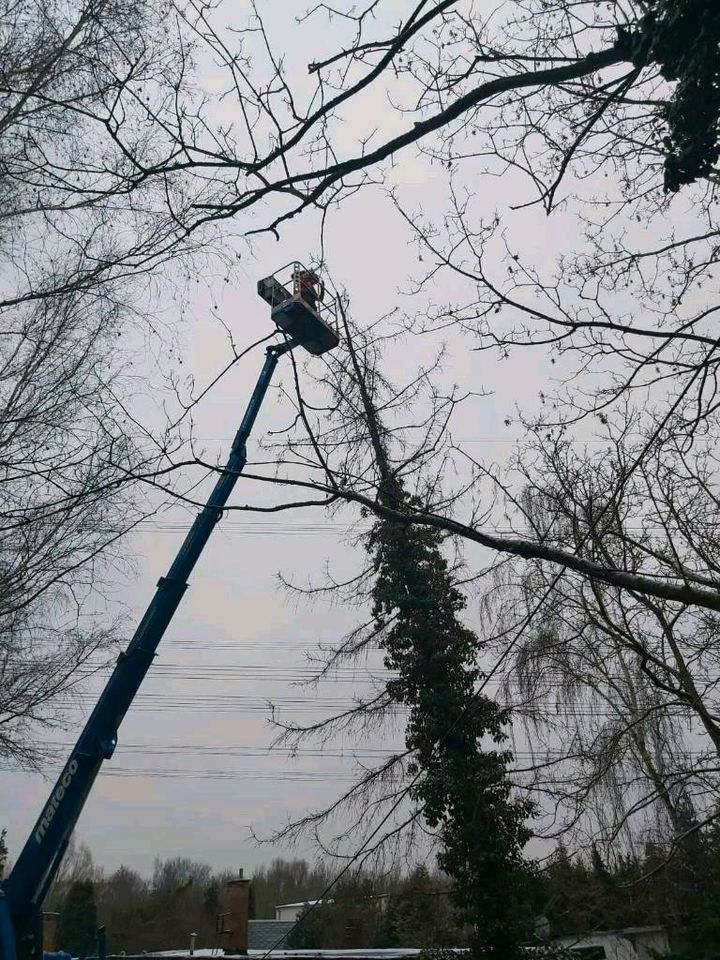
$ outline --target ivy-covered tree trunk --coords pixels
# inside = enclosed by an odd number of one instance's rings
[[[437,865],[453,880],[453,896],[465,922],[473,927],[471,949],[477,960],[511,960],[526,956],[519,943],[531,933],[536,885],[532,866],[523,858],[532,804],[513,798],[507,770],[513,754],[507,749],[509,714],[480,691],[481,673],[477,665],[480,642],[460,619],[467,601],[457,588],[442,550],[442,534],[432,528],[392,521],[377,521],[366,544],[374,566],[373,608],[378,639],[386,651],[385,666],[398,674],[387,686],[394,700],[409,707],[405,744],[413,754],[411,795],[441,842]],[[376,394],[383,386],[352,337],[342,303],[341,314],[358,400],[378,474],[378,499],[397,512],[423,505],[409,494],[388,455],[388,434],[380,418]]]
[[[414,753],[412,794],[430,827],[436,830],[442,845],[437,864],[453,879],[455,899],[466,921],[474,927],[472,946],[475,957],[509,959],[523,955],[519,944],[532,930],[533,871],[521,853],[530,835],[525,822],[532,811],[528,803],[512,798],[508,775],[508,713],[477,689],[482,677],[477,665],[478,637],[459,620],[466,602],[454,583],[436,531],[381,521],[373,528],[368,547],[375,565],[374,611],[386,653],[385,665],[398,674],[388,685],[395,700],[410,707],[405,742]],[[398,488],[392,492],[396,502],[402,495]]]

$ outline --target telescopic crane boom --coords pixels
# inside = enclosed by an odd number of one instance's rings
[[[8,877],[0,886],[0,960],[42,960],[42,906],[49,887],[56,875],[72,833],[103,762],[112,757],[117,743],[118,729],[148,671],[160,642],[187,588],[189,577],[226,505],[237,479],[246,464],[246,444],[267,391],[280,356],[299,345],[316,355],[338,345],[337,335],[331,325],[321,317],[310,299],[299,298],[287,292],[295,320],[294,329],[285,342],[268,346],[264,364],[231,448],[228,460],[205,505],[194,521],[167,574],[158,581],[156,591],[125,652],[120,655],[100,697]],[[269,284],[274,278],[268,278],[257,285]]]

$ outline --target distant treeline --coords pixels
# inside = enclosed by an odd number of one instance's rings
[[[703,960],[720,957],[720,827],[714,822],[704,826],[691,823],[681,846],[673,851],[662,843],[646,845],[641,854],[629,854],[612,865],[605,863],[595,847],[586,856],[570,856],[561,846],[537,875],[538,929],[555,936],[640,925],[661,925],[669,929],[677,958]],[[216,932],[216,917],[222,910],[224,885],[231,872],[214,872],[208,865],[185,858],[158,859],[149,879],[124,866],[109,874],[94,865],[90,850],[83,844],[71,848],[45,907],[59,912],[58,945],[76,954],[93,953],[93,944],[85,942],[98,925],[105,925],[111,954],[187,948],[191,933],[197,933],[197,948],[223,945]],[[328,901],[314,908],[298,923],[288,946],[314,948],[463,946],[468,937],[453,908],[451,883],[443,874],[420,865],[404,872],[364,870],[344,877],[333,889]],[[276,904],[315,900],[322,895],[338,869],[337,864],[278,859],[251,872],[250,918],[274,918]]]
[[[49,896],[45,908],[59,912],[57,946],[79,955],[92,952],[91,931],[101,925],[106,926],[108,951],[113,954],[188,948],[191,933],[197,933],[196,947],[223,946],[216,930],[216,918],[222,911],[225,882],[238,874],[227,871],[215,872],[207,865],[186,858],[158,859],[150,879],[124,866],[109,874],[94,866],[90,850],[83,844],[70,850],[62,871]],[[359,871],[333,887],[331,898],[300,923],[289,945],[322,947],[463,944],[467,936],[455,916],[447,878],[420,865],[407,873]],[[337,865],[278,859],[251,872],[250,919],[274,919],[276,904],[317,900],[331,882]]]

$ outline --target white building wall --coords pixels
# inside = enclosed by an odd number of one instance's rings
[[[282,921],[292,921],[294,922],[302,911],[303,907],[293,904],[287,905],[277,905],[275,908],[275,919]]]
[[[602,947],[608,960],[639,960],[638,956],[630,941],[615,933],[608,932],[585,936],[568,936],[559,938],[554,942],[571,950],[578,950],[591,947]]]
[[[608,960],[652,960],[669,952],[669,942],[667,932],[661,929],[628,928],[627,930],[599,932],[585,936],[567,936],[559,938],[553,942],[570,950],[591,947],[602,947]]]

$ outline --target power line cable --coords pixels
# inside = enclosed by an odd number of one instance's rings
[[[484,690],[486,682],[495,674],[520,639],[555,588],[567,569],[566,565],[562,566],[540,599],[524,620],[517,632],[479,688],[469,699],[467,705],[445,733],[436,742],[431,751],[431,759],[441,745],[464,717]],[[613,499],[620,493],[634,471],[638,468],[644,457],[687,393],[701,371],[696,371],[671,407],[660,425],[635,459],[627,472],[616,487],[613,498],[609,498],[574,550],[574,556],[584,546],[591,534],[596,532],[598,523],[607,512]],[[372,833],[364,842],[322,894],[318,901],[312,904],[302,917],[297,919],[291,930],[295,930],[301,919],[305,920],[317,905],[333,888],[359,858],[368,844],[396,811],[414,785],[418,782],[423,771],[420,767],[408,787],[397,799]],[[263,956],[264,960],[287,938],[288,934],[278,940]]]

